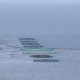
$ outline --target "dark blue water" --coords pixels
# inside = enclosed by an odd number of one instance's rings
[[[79,5],[35,5],[17,4],[1,4],[0,7],[0,47],[4,47],[3,51],[0,51],[0,79],[3,80],[43,80],[54,80],[52,79],[61,80],[79,80],[80,76],[79,74],[80,70],[79,67],[80,67],[79,63],[80,59],[80,37],[80,10]],[[20,50],[15,49],[18,53],[15,53],[15,56],[11,55],[11,53],[14,49],[13,48],[9,47],[7,47],[8,45],[13,44],[20,45],[20,44],[17,39],[23,37],[30,37],[35,38],[38,42],[38,43],[42,45],[46,48],[57,48],[53,50],[57,52],[57,54],[53,55],[54,57],[54,59],[58,59],[60,61],[57,63],[35,63],[32,61],[33,59],[27,56],[27,57],[20,52],[18,51]],[[6,40],[6,36],[7,37],[7,41],[8,40],[6,44],[2,41]],[[14,42],[13,40],[17,40],[17,41]],[[72,53],[72,57],[71,55]],[[77,59],[78,57],[78,61]],[[19,63],[16,63],[17,62]]]

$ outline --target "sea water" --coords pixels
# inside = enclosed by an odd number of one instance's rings
[[[4,48],[2,49],[4,50],[0,50],[0,80],[41,80],[79,80],[80,78],[80,55],[80,14],[80,6],[76,5],[39,5],[13,4],[1,4],[0,7],[0,47]],[[58,62],[33,62],[33,59],[35,59],[35,58],[31,58],[30,55],[26,55],[21,52],[19,48],[17,49],[13,48],[14,46],[14,45],[18,47],[19,46],[20,48],[21,44],[18,39],[19,38],[35,38],[36,41],[45,48],[54,48],[54,51],[56,51],[56,54],[53,54],[53,59],[57,59],[60,61]],[[10,46],[11,44],[11,48]]]

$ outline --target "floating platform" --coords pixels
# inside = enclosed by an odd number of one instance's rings
[[[40,48],[44,46],[38,46],[32,45],[34,46],[24,46],[22,47],[29,48]]]
[[[54,51],[24,51],[23,54],[56,54],[56,52]]]
[[[0,48],[0,50],[3,50],[3,48]]]
[[[35,38],[20,38],[17,40],[35,40]]]
[[[23,43],[30,42],[38,42],[36,41],[18,41],[21,42],[25,42]]]
[[[23,45],[39,45],[39,43],[20,43]]]
[[[48,55],[32,55],[29,57],[38,58],[52,58],[54,56]]]
[[[28,51],[49,51],[53,49],[48,48],[22,48],[19,50]]]
[[[37,62],[59,62],[59,60],[55,59],[35,59],[32,61]]]

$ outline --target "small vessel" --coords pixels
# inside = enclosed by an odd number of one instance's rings
[[[55,59],[35,59],[32,61],[37,62],[59,62],[59,60]]]
[[[20,38],[17,40],[35,40],[35,38]]]
[[[32,55],[29,57],[38,58],[52,58],[54,56],[48,55]]]
[[[48,48],[22,48],[19,50],[28,51],[49,51],[53,49]]]
[[[0,48],[0,50],[3,50],[3,48]]]
[[[56,52],[54,51],[24,51],[23,54],[56,54]]]

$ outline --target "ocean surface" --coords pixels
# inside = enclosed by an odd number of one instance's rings
[[[36,5],[18,4],[1,4],[0,7],[0,48],[3,48],[3,50],[0,50],[0,80],[80,80],[80,6],[78,5]],[[60,61],[58,62],[33,62],[33,59],[35,58],[32,58],[28,55],[24,55],[20,49],[18,48],[14,48],[13,49],[14,45],[20,47],[22,46],[18,39],[19,38],[35,38],[36,41],[45,48],[53,48],[56,53],[57,54],[53,54],[53,59],[57,59]],[[13,54],[14,52],[14,56]]]

